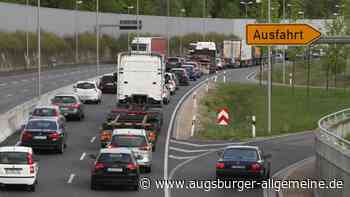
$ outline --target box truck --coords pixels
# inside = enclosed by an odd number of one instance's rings
[[[154,53],[158,53],[162,55],[166,55],[167,53],[167,41],[165,38],[161,37],[135,37],[132,41],[131,46],[131,50],[132,52]]]
[[[117,105],[122,106],[139,105],[155,107],[162,107],[162,99],[165,87],[164,82],[165,67],[164,62],[164,56],[155,53],[145,54],[139,53],[135,54],[122,52],[123,53],[118,54],[118,58],[117,71],[118,75],[117,80]]]
[[[241,48],[241,41],[239,40],[225,40],[223,44],[223,56],[225,64],[227,67],[231,67],[231,68],[240,66]]]

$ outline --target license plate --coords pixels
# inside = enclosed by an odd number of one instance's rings
[[[66,112],[62,115],[67,116],[68,116],[68,113]]]
[[[42,140],[46,140],[47,138],[47,136],[34,136],[34,139]]]
[[[121,168],[108,168],[107,171],[112,172],[123,172],[123,169]]]
[[[5,169],[5,173],[8,174],[17,175],[21,174],[21,170],[17,169]]]
[[[62,107],[61,110],[70,110],[66,107]]]
[[[109,86],[113,85],[113,83],[106,83],[106,85],[110,85]]]
[[[244,166],[238,166],[240,165],[236,166],[238,165],[234,165],[232,166],[231,167],[231,168],[236,169],[244,169],[246,167]]]

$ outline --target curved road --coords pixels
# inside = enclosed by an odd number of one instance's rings
[[[68,147],[63,155],[41,153],[39,156],[40,161],[39,184],[35,193],[30,193],[22,191],[17,188],[1,191],[1,196],[8,197],[18,197],[26,196],[39,197],[60,197],[64,196],[71,197],[86,196],[84,197],[111,196],[160,196],[164,196],[164,191],[153,186],[151,190],[141,190],[137,192],[126,190],[119,188],[115,190],[91,191],[89,187],[90,179],[90,171],[93,162],[89,159],[88,154],[93,153],[97,153],[99,149],[98,133],[100,125],[108,112],[115,104],[113,95],[104,95],[102,105],[88,105],[86,108],[86,119],[81,122],[69,122],[67,126],[70,133],[70,137],[68,141]],[[174,179],[198,179],[205,180],[214,178],[215,161],[217,157],[215,153],[209,154],[194,160],[179,168],[175,168],[184,161],[183,158],[195,156],[203,153],[202,149],[209,149],[207,146],[194,146],[178,142],[172,139],[169,145],[169,155],[178,156],[176,159],[169,157],[168,169],[170,173],[174,173]],[[273,172],[274,172],[297,161],[301,160],[313,154],[312,148],[313,138],[311,134],[302,134],[289,137],[281,138],[257,143],[263,147],[265,151],[273,154],[272,163]],[[150,178],[154,180],[163,178],[166,137],[171,115],[178,101],[191,87],[181,87],[177,94],[173,96],[170,104],[164,107],[164,124],[159,138],[158,139],[157,149],[153,156],[153,164],[152,173],[141,175]],[[262,196],[262,190],[257,190],[242,192],[234,191],[222,192],[214,191],[208,192],[192,190],[190,192],[186,190],[171,190],[171,196],[191,197],[200,195],[205,196]],[[246,76],[255,69],[253,68],[232,70],[227,72],[227,80],[241,82],[246,82]],[[13,136],[1,145],[14,145],[18,139],[18,136]],[[220,147],[220,146],[210,146],[210,149]]]

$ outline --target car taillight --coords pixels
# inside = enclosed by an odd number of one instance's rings
[[[60,134],[56,132],[49,134],[49,138],[53,141],[55,141],[59,140],[60,136]]]
[[[23,141],[30,140],[32,139],[32,134],[26,131],[25,130],[22,134],[22,141],[25,140]]]
[[[255,173],[259,173],[262,169],[262,167],[259,163],[255,163],[250,166],[250,170]]]
[[[106,147],[109,149],[110,149],[116,146],[113,145],[111,144]]]
[[[138,148],[141,150],[146,151],[151,151],[152,147],[149,145],[147,145],[143,147]]]
[[[28,153],[27,154],[27,164],[32,165],[34,163],[32,158],[32,154]]]
[[[156,136],[155,132],[150,132],[148,136],[149,140],[151,141],[155,141],[156,140]]]
[[[109,131],[102,131],[100,136],[100,140],[103,141],[107,141],[111,140],[112,136],[112,133]]]
[[[35,173],[34,168],[34,166],[32,165],[28,166],[30,167],[30,174],[34,174]]]
[[[224,163],[216,163],[216,168],[219,169],[223,169],[225,167]]]
[[[94,169],[95,171],[100,170],[106,167],[105,166],[103,163],[96,163]]]
[[[75,104],[71,104],[70,107],[75,108],[75,109],[80,108],[80,104],[78,103],[73,103]]]
[[[127,165],[128,170],[136,170],[138,167],[136,164],[132,163],[131,163]]]

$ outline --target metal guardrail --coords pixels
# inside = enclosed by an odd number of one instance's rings
[[[346,109],[344,109],[340,111],[327,115],[323,117],[318,121],[318,125],[321,133],[321,137],[326,137],[329,141],[331,137],[333,141],[333,143],[342,146],[343,148],[350,149],[350,141],[346,140],[342,135],[342,133],[339,133],[334,126],[335,125],[343,122],[347,120],[350,120],[350,108]]]

